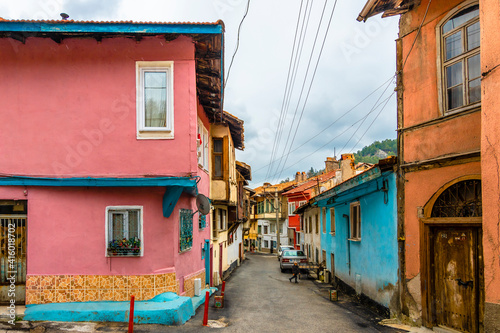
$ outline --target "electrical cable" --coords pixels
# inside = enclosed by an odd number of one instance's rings
[[[304,0],[301,0],[301,4],[299,10],[299,14],[297,20],[292,51],[291,53],[285,88],[281,109],[279,118],[278,123],[278,127],[276,131],[271,154],[270,162],[268,165],[268,170],[266,174],[266,178],[267,178],[271,169],[273,162],[273,157],[275,152],[275,148],[278,140],[277,140],[281,125],[281,121],[283,116],[284,106],[287,94],[288,86],[290,78],[291,68],[292,70],[292,64],[294,57],[295,46],[297,41],[297,33],[299,29],[300,21],[302,10]]]
[[[281,126],[278,132],[277,145],[275,152],[276,155],[278,153],[283,131],[285,125],[289,107],[292,94],[296,82],[298,69],[304,46],[304,41],[306,37],[309,24],[313,1],[310,1],[311,5],[309,5],[309,0],[307,0],[306,7],[299,37],[299,41],[295,58],[293,66],[291,82],[288,88],[288,93],[286,98],[285,96],[284,107],[282,110]],[[276,172],[279,168],[279,164],[276,170]],[[310,10],[308,11],[308,5]],[[274,158],[271,156],[271,160]]]
[[[290,144],[289,151],[291,150],[299,128],[303,114],[305,109],[314,80],[321,57],[331,24],[334,13],[336,8],[337,0],[335,0],[329,20],[325,33],[318,57],[316,63],[309,86],[307,94],[303,105],[299,119],[297,123],[293,138]],[[304,81],[295,113],[294,118],[297,112],[305,85],[310,64],[316,43],[324,13],[328,1],[325,1],[322,14],[316,35],[313,46],[313,48],[307,69],[306,77]],[[285,166],[289,155],[288,153],[282,166]],[[278,175],[277,178],[281,177],[282,169]],[[292,125],[290,129],[294,126],[292,121]],[[290,135],[291,130],[288,134]],[[285,149],[286,151],[286,144]]]
[[[323,133],[338,122],[340,120],[354,110],[371,96],[377,91],[394,78],[394,76],[392,76],[387,80],[385,81],[374,90],[364,97],[363,99],[350,109],[341,115],[323,129],[313,136],[289,152],[289,153],[293,153]],[[253,172],[259,171],[270,165],[268,164],[265,165],[257,169],[253,170]],[[274,162],[278,159],[275,160],[271,162]],[[267,179],[267,174],[265,178]]]
[[[248,13],[250,2],[250,0],[248,0],[246,9],[242,19],[240,22],[238,29],[237,36],[237,42],[235,50],[232,57],[224,83],[223,88],[225,89],[230,73],[233,63],[234,59],[239,47],[240,33],[240,32],[243,22],[245,19]]]

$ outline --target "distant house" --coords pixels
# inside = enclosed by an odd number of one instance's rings
[[[306,203],[312,197],[330,188],[336,184],[337,178],[336,180],[337,175],[340,170],[340,161],[338,161],[334,158],[328,157],[325,163],[326,167],[324,173],[305,179],[305,173],[297,172],[295,180],[297,181],[298,186],[290,190],[289,190],[282,194],[287,198],[288,208],[288,232],[289,244],[293,245],[297,248],[301,248],[304,243],[304,229],[302,229],[300,221],[300,215],[295,213],[295,210]]]
[[[244,150],[244,132],[243,121],[228,112],[224,111],[221,116],[212,123],[210,129],[210,140],[212,144],[211,157],[211,191],[210,198],[213,206],[212,215],[213,224],[211,230],[212,275],[211,273],[212,284],[218,284],[241,261],[243,254],[243,226],[245,214],[243,207],[244,203],[243,188],[251,178],[251,171],[249,166],[235,160],[235,149]]]
[[[309,225],[312,234],[320,237],[322,255],[318,253],[318,247],[313,248],[315,260],[319,256],[332,276],[335,277],[334,283],[343,285],[355,290],[357,294],[364,295],[390,310],[392,304],[397,302],[399,294],[398,271],[399,263],[398,259],[397,222],[395,157],[391,157],[355,176],[316,196],[308,203],[311,207],[312,216],[308,217],[306,209],[304,224]],[[319,219],[320,223],[315,222]]]
[[[288,237],[287,232],[288,228],[287,209],[287,199],[282,194],[296,185],[296,180],[292,181],[273,185],[269,183],[264,183],[264,185],[254,189],[255,192],[251,198],[254,202],[253,211],[251,218],[252,223],[257,223],[258,233],[256,244],[256,249],[265,252],[275,252],[278,245],[288,245]],[[279,229],[279,242],[278,239],[278,227]]]
[[[224,23],[160,23],[0,20],[0,90],[2,94],[0,101],[2,143],[0,153],[5,158],[0,167],[0,218],[3,227],[15,224],[18,250],[14,259],[17,270],[16,282],[18,301],[28,304],[108,300],[125,301],[133,294],[137,300],[146,300],[166,291],[193,296],[193,281],[199,277],[204,285],[209,264],[210,216],[204,217],[196,210],[195,195],[199,193],[209,197],[208,144],[197,157],[199,132],[206,143],[210,126],[222,114],[221,91]],[[2,273],[7,271],[7,252],[3,248]],[[7,284],[3,273],[0,284]]]

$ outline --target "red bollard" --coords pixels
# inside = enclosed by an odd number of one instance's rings
[[[204,311],[203,326],[208,326],[208,314],[209,298],[210,298],[209,291],[206,291],[205,304]]]
[[[221,296],[223,296],[224,298],[225,286],[225,281],[222,282]]]
[[[129,322],[128,333],[133,333],[133,327],[134,309],[134,295],[132,295],[131,298],[130,309],[129,318]]]

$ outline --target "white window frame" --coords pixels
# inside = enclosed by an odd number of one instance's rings
[[[300,207],[308,202],[306,201],[299,201],[299,206],[297,207]]]
[[[197,134],[200,135],[201,139],[201,145],[197,146],[198,158],[198,166],[207,172],[208,172],[209,168],[209,138],[208,131],[204,126],[200,119],[199,121],[198,119],[198,129]]]
[[[137,111],[137,139],[174,139],[174,99],[173,86],[174,70],[173,61],[136,61],[136,99],[137,103],[136,107]],[[144,74],[146,71],[165,72],[167,76],[167,86],[166,127],[145,127],[144,92]]]
[[[115,257],[125,258],[128,257],[143,257],[144,253],[143,218],[143,206],[107,206],[105,212],[105,256],[114,258]],[[121,213],[127,213],[127,217],[130,210],[139,210],[139,224],[138,222],[139,230],[139,236],[141,244],[140,253],[139,255],[127,256],[116,256],[108,254],[108,245],[111,240],[110,238],[111,234],[110,215],[112,212]]]
[[[296,208],[295,207],[295,202],[289,202],[288,205],[288,215],[291,216],[295,215],[294,212]]]
[[[436,26],[436,37],[438,48],[437,54],[439,65],[437,66],[438,78],[438,93],[440,101],[439,106],[441,110],[441,114],[445,116],[465,111],[476,109],[481,106],[481,100],[475,102],[462,105],[453,109],[448,109],[446,78],[446,70],[445,68],[459,62],[463,62],[463,66],[467,66],[467,59],[475,55],[480,54],[481,46],[476,49],[466,51],[464,48],[464,52],[457,56],[447,60],[445,58],[445,37],[449,36],[466,26],[470,26],[473,21],[480,20],[477,17],[466,22],[466,24],[456,28],[445,34],[442,33],[443,26],[454,16],[463,10],[478,4],[478,0],[469,0],[456,7],[447,14]],[[464,94],[468,93],[468,88],[464,87],[469,83],[464,74],[463,80],[464,90],[463,89]],[[466,71],[463,67],[462,69],[462,75]],[[463,98],[468,102],[468,97],[464,96]],[[462,40],[465,41],[465,36],[462,36]]]
[[[361,239],[361,221],[360,202],[358,201],[350,204],[350,236],[349,240],[354,241],[360,241]],[[354,229],[354,225],[355,223],[357,227],[356,229],[356,233]]]
[[[336,208],[332,207],[330,209],[330,233],[331,235],[335,235],[336,228],[335,227],[335,209]]]

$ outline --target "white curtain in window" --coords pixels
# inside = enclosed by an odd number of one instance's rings
[[[145,127],[166,127],[167,91],[167,72],[144,72],[144,89]]]

